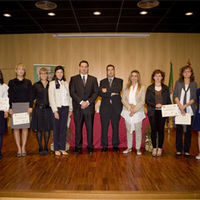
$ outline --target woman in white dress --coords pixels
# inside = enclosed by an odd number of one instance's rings
[[[122,101],[124,108],[123,106],[122,116],[124,116],[127,133],[127,149],[122,153],[126,154],[130,152],[132,152],[133,132],[134,131],[135,131],[136,143],[136,147],[137,155],[141,155],[142,153],[140,149],[141,148],[142,136],[142,122],[145,117],[144,109],[145,99],[145,87],[141,85],[141,81],[140,74],[137,70],[132,70],[129,76],[128,83],[126,89],[124,89],[122,96]]]

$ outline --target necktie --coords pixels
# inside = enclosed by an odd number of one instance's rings
[[[189,84],[187,89],[185,89],[185,85],[184,84],[184,88],[183,88],[185,92],[183,102],[184,106],[187,102],[186,103],[187,93],[189,89],[190,85]],[[185,125],[183,125],[183,132],[186,132],[187,130],[187,126]],[[186,109],[185,107],[185,112],[187,112]]]
[[[189,84],[187,89],[186,90],[184,85],[184,89],[183,87],[185,94],[184,95],[183,104],[185,105],[187,102],[186,103],[187,93],[190,87],[190,86]],[[186,113],[186,108],[185,111]]]
[[[111,88],[112,83],[112,79],[110,77],[109,81],[109,85]]]
[[[86,83],[85,79],[85,76],[83,76],[83,81],[84,87]]]

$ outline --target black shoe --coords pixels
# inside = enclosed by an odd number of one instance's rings
[[[184,157],[189,158],[191,158],[192,157],[190,153],[186,152],[184,153]]]
[[[45,155],[48,154],[48,149],[47,149],[43,151],[44,156]]]
[[[93,154],[93,149],[89,148],[88,150],[88,154]]]
[[[3,156],[0,152],[0,160],[4,159],[3,158]]]
[[[176,157],[179,157],[183,154],[181,152],[176,152]]]
[[[43,155],[43,148],[39,148],[39,154],[42,155]]]
[[[81,151],[82,150],[76,147],[75,148],[73,152],[75,154],[79,154]]]
[[[113,147],[113,151],[115,152],[119,152],[119,148],[117,147]]]
[[[107,152],[108,150],[108,148],[107,147],[103,147],[101,151],[102,152]]]

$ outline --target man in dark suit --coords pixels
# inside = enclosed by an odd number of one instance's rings
[[[83,60],[79,63],[79,74],[75,76],[71,77],[71,79],[69,85],[70,94],[72,98],[73,110],[75,125],[75,149],[74,153],[78,153],[81,151],[82,147],[82,131],[83,123],[85,122],[87,133],[87,140],[88,144],[87,149],[88,147],[88,153],[92,153],[93,151],[93,125],[95,109],[95,101],[98,95],[98,85],[96,77],[95,77],[88,75],[88,73],[89,65],[87,61]]]
[[[109,64],[106,68],[107,72],[107,78],[104,79],[100,81],[99,94],[102,98],[101,104],[100,107],[100,113],[102,132],[101,138],[101,142],[102,148],[103,146],[102,152],[106,152],[108,147],[108,131],[109,123],[111,120],[112,129],[113,133],[112,140],[113,149],[115,152],[119,152],[119,147],[118,149],[119,141],[119,124],[120,116],[122,109],[122,105],[120,93],[122,90],[123,84],[123,80],[115,77],[115,68],[113,65]]]

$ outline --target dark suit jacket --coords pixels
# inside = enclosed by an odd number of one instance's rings
[[[123,80],[118,78],[116,78],[114,77],[111,87],[110,87],[109,83],[108,78],[106,78],[100,81],[99,94],[102,98],[100,109],[100,114],[106,114],[110,109],[114,109],[114,111],[118,114],[120,114],[122,110],[122,105],[120,92],[122,91],[123,85]],[[102,88],[107,88],[107,92],[105,93],[102,92]],[[111,96],[111,93],[117,93],[120,95],[115,95]],[[110,99],[112,102],[112,107],[110,101]]]
[[[84,86],[82,79],[80,74],[77,75],[72,77],[71,78],[69,85],[70,94],[72,98],[73,110],[75,110],[81,107],[80,103],[82,100],[84,101],[88,100],[90,104],[88,107],[88,109],[93,108],[94,110],[95,101],[98,95],[98,85],[96,77],[95,77],[88,75],[85,87]]]
[[[150,85],[147,89],[146,93],[145,102],[147,105],[147,112],[148,116],[154,116],[156,106],[155,99],[155,84],[151,84],[153,85]],[[163,84],[162,85],[162,92],[161,92],[163,100],[163,105],[170,104],[171,104],[171,102],[169,90],[168,86],[167,86]]]

